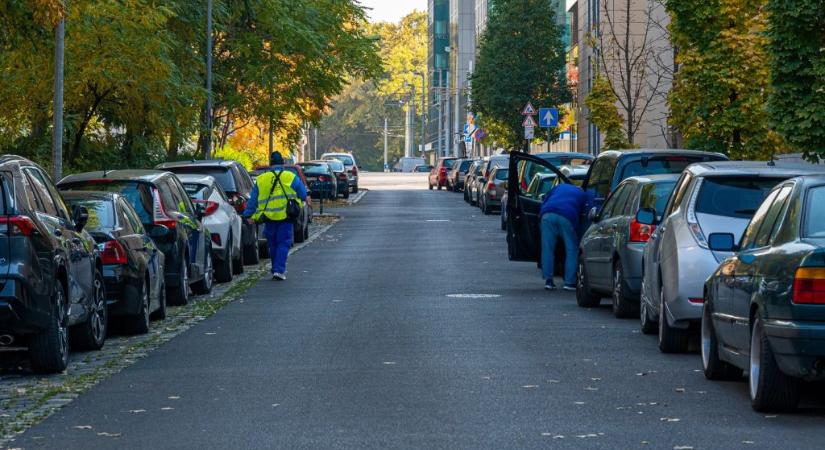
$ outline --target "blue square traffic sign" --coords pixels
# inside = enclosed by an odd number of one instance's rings
[[[554,128],[558,126],[559,120],[559,110],[556,108],[541,108],[539,111],[539,124],[541,128]]]

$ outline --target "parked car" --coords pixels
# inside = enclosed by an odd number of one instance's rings
[[[0,273],[0,346],[27,345],[32,368],[39,373],[54,373],[63,371],[67,365],[70,345],[79,349],[100,349],[104,344],[109,323],[100,256],[93,238],[84,230],[89,212],[80,205],[70,210],[44,170],[33,162],[19,156],[5,155],[0,157]]]
[[[344,164],[336,159],[332,159],[324,161],[332,170],[337,181],[337,191],[344,199],[348,199],[350,193],[348,176]]]
[[[145,229],[153,236],[156,243],[165,256],[165,281],[167,302],[172,305],[182,305],[188,303],[190,287],[197,295],[211,292],[213,285],[213,270],[211,252],[211,239],[201,220],[205,211],[203,206],[195,207],[177,177],[170,172],[154,170],[115,170],[83,173],[65,177],[58,185],[62,190],[75,191],[96,191],[118,193],[133,207]],[[162,237],[155,229],[160,224],[171,232]]]
[[[176,174],[185,174],[208,175],[214,177],[227,196],[230,203],[238,214],[242,214],[250,197],[254,184],[250,176],[239,162],[227,160],[203,160],[199,161],[176,162],[161,164],[156,169],[172,172]],[[245,221],[242,225],[241,241],[244,264],[257,264],[259,260],[257,248],[258,237],[257,228],[254,224]]]
[[[563,180],[559,178],[552,172],[539,172],[534,175],[524,194],[527,198],[535,199],[541,203],[548,192],[559,183],[563,183]],[[501,205],[501,229],[506,231],[507,213],[507,208],[504,206],[507,204],[508,192],[506,188],[502,194]]]
[[[166,302],[164,280],[165,257],[145,229],[133,207],[120,194],[112,193],[73,191],[65,191],[61,193],[71,208],[84,207],[88,213],[86,229],[95,240],[100,257],[102,274],[104,282],[109,317],[120,319],[128,332],[135,334],[146,334],[149,330],[150,318],[163,319],[166,315]],[[170,231],[163,226],[157,226],[152,229],[155,238],[164,238]]]
[[[503,168],[508,166],[509,155],[494,155],[485,159],[481,166],[481,173],[473,178],[471,191],[470,192],[471,204],[480,206],[481,196],[481,192],[485,185],[488,184],[492,170],[496,168]]]
[[[542,152],[533,155],[560,169],[565,166],[575,166],[588,168],[594,159],[593,155],[571,152]],[[518,180],[523,184],[522,188],[526,189],[526,184],[532,180],[536,173],[542,172],[549,173],[541,166],[528,164],[522,166],[521,170],[518,174]],[[580,186],[582,183],[573,183]]]
[[[474,161],[474,159],[461,159],[455,163],[448,174],[448,189],[455,192],[458,192],[464,189],[464,180],[468,170]]]
[[[472,163],[465,176],[464,187],[464,200],[472,205],[476,205],[474,198],[475,196],[472,191],[473,190],[475,178],[479,176],[483,173],[483,169],[484,159],[479,159]]]
[[[192,202],[203,207],[203,224],[209,231],[212,244],[212,257],[216,281],[223,283],[232,281],[233,275],[243,273],[243,268],[241,237],[243,220],[234,208],[222,188],[213,177],[193,174],[183,174],[178,177]]]
[[[636,220],[636,215],[640,208],[654,211],[660,217],[680,175],[669,174],[631,177],[623,181],[609,197],[600,212],[594,207],[590,214],[591,225],[585,233],[580,243],[578,263],[577,301],[580,306],[587,307],[597,306],[603,296],[611,296],[614,315],[620,318],[638,317],[639,297],[642,275],[642,263],[643,251],[656,225],[643,224]]]
[[[581,187],[587,175],[588,169],[589,171],[589,166],[585,165],[564,165],[560,166],[557,166],[564,175],[575,185]]]
[[[432,190],[435,186],[439,190],[447,186],[447,173],[458,159],[459,158],[448,157],[450,158],[440,158],[434,168],[432,169],[428,178],[429,189]]]
[[[750,399],[753,409],[764,412],[793,410],[798,406],[802,381],[825,381],[825,275],[825,175],[796,177],[783,183],[773,189],[759,207],[739,240],[727,230],[707,235],[708,246],[712,251],[724,254],[737,252],[723,261],[704,284],[704,302],[701,323],[701,351],[704,374],[709,379],[739,379],[744,371],[748,371]]]
[[[482,185],[479,194],[479,207],[484,214],[490,214],[495,210],[501,210],[501,199],[505,191],[508,178],[508,167],[498,167],[493,169],[490,173],[488,181]]]
[[[340,161],[345,165],[348,183],[352,193],[357,193],[359,189],[358,181],[359,179],[359,168],[354,156],[350,153],[323,153],[321,159],[324,160],[336,160]]]
[[[413,172],[416,173],[428,173],[432,171],[433,170],[433,166],[429,165],[418,165],[413,168]]]
[[[325,162],[302,162],[295,165],[301,168],[306,180],[309,193],[313,198],[333,200],[337,198],[338,192],[338,184],[335,175],[329,165]]]
[[[658,317],[659,347],[663,352],[683,352],[687,350],[691,329],[698,324],[702,314],[703,296],[702,287],[707,278],[730,253],[710,251],[706,237],[713,233],[733,233],[738,240],[754,213],[765,197],[777,184],[796,175],[823,173],[825,168],[803,164],[776,164],[761,162],[706,162],[688,167],[679,180],[660,221],[653,211],[641,210],[639,214],[646,217],[637,219],[642,224],[658,226],[652,235],[644,256],[644,275],[640,318],[643,329],[652,330]]]

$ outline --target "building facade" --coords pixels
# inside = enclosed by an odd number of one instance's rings
[[[471,112],[469,107],[471,91],[470,77],[476,53],[476,0],[450,0],[450,79],[449,88],[451,100],[451,129],[453,133],[450,137],[450,155],[461,156],[468,154],[463,136],[464,126],[467,121],[467,115]]]
[[[430,89],[428,97],[426,137],[424,139],[425,152],[429,152],[431,156],[445,154],[444,129],[449,123],[444,116],[449,98],[446,94],[449,76],[450,62],[450,0],[428,0],[428,68]]]

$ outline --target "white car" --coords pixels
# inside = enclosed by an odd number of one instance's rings
[[[358,175],[359,169],[354,156],[350,153],[324,153],[321,157],[322,160],[339,160],[344,164],[348,177],[348,183],[352,193],[358,193]]]
[[[242,219],[230,202],[226,194],[216,180],[211,176],[192,174],[182,174],[177,175],[196,207],[202,208],[203,214],[202,222],[209,232],[211,237],[215,276],[216,281],[221,282],[232,281],[233,275],[243,273],[241,228]]]

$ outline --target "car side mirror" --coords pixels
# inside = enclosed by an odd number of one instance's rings
[[[597,207],[592,207],[594,208],[591,208],[588,214],[588,218],[590,222],[594,223],[598,223],[600,221],[600,217],[599,210]]]
[[[166,238],[171,234],[171,230],[167,227],[163,225],[154,225],[150,230],[148,234],[149,237],[155,240],[162,240]]]
[[[641,208],[636,214],[636,221],[641,224],[646,225],[656,225],[658,221],[657,214],[655,210],[651,208]]]
[[[88,223],[89,215],[88,211],[86,207],[81,205],[75,205],[73,208],[73,219],[75,226],[75,230],[78,232],[82,231]]]
[[[711,233],[707,239],[709,250],[720,252],[734,252],[738,250],[737,246],[735,242],[735,236],[731,233]]]

